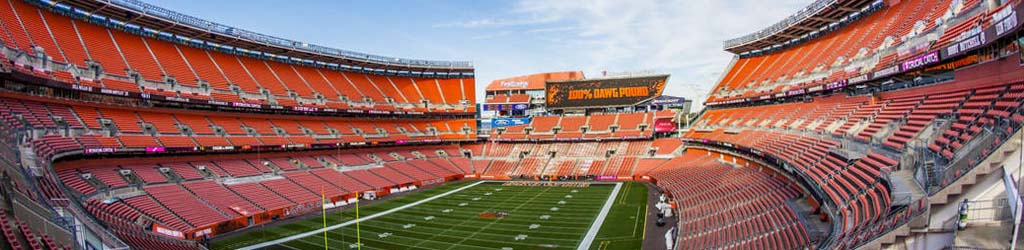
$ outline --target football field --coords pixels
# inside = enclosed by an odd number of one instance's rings
[[[645,213],[638,210],[646,209],[646,187],[638,183],[597,183],[584,187],[530,186],[509,185],[499,182],[465,181],[419,191],[370,205],[360,206],[359,239],[362,249],[576,249],[585,243],[591,249],[640,249]],[[310,218],[272,227],[258,227],[245,233],[214,240],[211,249],[326,249],[358,249],[355,210],[350,206],[343,212],[329,213],[327,219],[328,231],[324,238],[322,217]],[[603,211],[606,216],[603,226],[595,225]]]

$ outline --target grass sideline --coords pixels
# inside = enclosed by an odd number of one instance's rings
[[[623,183],[622,188],[612,207],[593,244],[590,249],[609,250],[626,250],[641,249],[645,234],[646,216],[648,208],[648,187],[642,183],[632,182]]]
[[[451,195],[360,223],[364,249],[501,249],[506,246],[515,249],[576,249],[603,205],[614,185],[597,184],[587,188],[541,187],[517,187],[503,186],[499,183],[483,183]],[[638,183],[625,183],[591,249],[639,249],[643,234],[635,235],[633,227],[622,227],[626,224],[644,226],[643,217],[635,217],[637,201],[641,207],[646,207],[646,187]],[[234,249],[322,228],[322,217],[316,216],[270,227],[260,228],[214,240],[210,249]],[[360,216],[364,217],[459,188],[475,182],[465,181],[419,191],[392,199],[360,207]],[[331,249],[355,249],[355,226],[347,226],[328,232],[328,244]],[[319,249],[324,247],[323,233],[265,248],[270,249]],[[347,207],[345,211],[328,213],[328,226],[354,219],[354,210]],[[485,211],[508,211],[509,215],[501,219],[485,219],[478,214]],[[604,241],[613,242],[607,245],[600,245]]]

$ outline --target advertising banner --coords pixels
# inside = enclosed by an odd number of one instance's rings
[[[152,226],[152,232],[171,237],[180,239],[184,239],[184,234],[180,231],[178,231],[165,227],[155,223]]]
[[[686,101],[683,97],[666,96],[662,95],[664,96],[659,96],[644,103],[640,106],[651,106],[660,105],[668,107],[680,107],[684,105]]]
[[[531,118],[495,118],[491,120],[491,124],[492,128],[504,127],[525,125],[530,124]]]
[[[509,104],[505,103],[507,104],[484,104],[483,106],[485,111],[494,111],[521,110],[527,110],[529,107],[529,105],[524,103],[514,104]]]
[[[658,118],[654,123],[654,131],[659,133],[662,132],[671,132],[676,130],[676,123],[672,121],[672,118]]]
[[[661,95],[665,87],[668,75],[642,77],[606,79],[595,79],[574,81],[546,82],[547,108],[579,108],[603,106],[622,106],[635,105]]]
[[[903,62],[902,65],[903,70],[906,71],[917,69],[940,61],[940,57],[938,51],[934,51],[929,53],[913,58]]]

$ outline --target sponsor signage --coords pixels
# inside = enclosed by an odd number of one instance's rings
[[[943,51],[946,58],[959,55],[970,50],[980,47],[987,43],[986,32],[979,32],[979,33],[966,38],[945,48]]]
[[[843,88],[847,86],[847,80],[841,80],[834,82],[824,85],[824,90],[829,90]]]
[[[725,101],[713,102],[705,103],[708,105],[716,105],[729,104],[733,104],[737,103],[746,102],[750,100],[746,98],[742,98],[744,99],[737,99]],[[762,99],[766,99],[771,97],[771,95],[766,95],[761,98]]]
[[[660,118],[654,121],[654,131],[657,132],[671,132],[676,130],[676,123],[672,122],[672,118]]]
[[[177,97],[169,96],[165,96],[164,98],[165,100],[181,102],[185,102],[187,103],[192,101],[188,98]]]
[[[656,106],[677,107],[681,107],[685,105],[686,99],[681,97],[667,96],[659,96],[643,104],[643,106]]]
[[[850,78],[847,81],[848,84],[856,84],[868,81],[869,80],[869,76],[868,74],[864,74],[856,77]]]
[[[598,79],[554,82],[546,82],[546,100],[548,108],[579,108],[599,106],[632,106],[661,95],[665,87],[669,75],[638,77],[630,78]]]
[[[529,105],[524,103],[521,103],[517,104],[487,104],[483,105],[485,111],[496,111],[515,110],[517,111],[529,109]]]
[[[146,147],[146,152],[149,153],[159,153],[166,152],[166,148],[162,147]]]
[[[504,81],[500,83],[500,86],[504,88],[514,88],[516,89],[527,88],[529,84],[525,81]]]
[[[444,183],[446,179],[442,178],[435,178],[437,179],[426,180],[422,181],[421,184],[423,186],[435,185]]]
[[[499,127],[520,126],[529,124],[532,118],[495,118],[491,120],[491,126],[495,128]]]
[[[231,102],[231,106],[233,107],[248,108],[259,108],[262,106],[259,104],[250,103],[238,102]]]
[[[218,151],[229,150],[233,150],[236,148],[233,146],[213,146],[209,148],[212,150]]]
[[[221,101],[211,100],[207,100],[206,104],[214,105],[225,106],[229,106],[230,104],[229,102]]]
[[[100,93],[112,95],[123,96],[129,96],[129,92],[125,91],[108,89],[102,89],[101,88]]]
[[[996,36],[1000,37],[1008,33],[1018,27],[1019,22],[1019,18],[1016,10],[1012,8],[1005,8],[993,14],[993,20],[997,20],[994,26]]]
[[[871,78],[877,78],[884,77],[896,74],[901,72],[901,68],[900,65],[893,65],[893,66],[885,68],[884,68],[873,73],[873,77]]]
[[[947,70],[954,70],[962,67],[971,65],[976,64],[979,60],[979,56],[976,54],[970,54],[960,58],[960,59],[949,61],[926,68],[925,71],[930,72],[934,71]]]
[[[320,200],[315,202],[310,202],[293,206],[285,210],[285,215],[288,216],[304,214],[310,212],[320,209],[323,205]]]
[[[939,62],[940,60],[938,51],[935,51],[916,57],[907,60],[902,63],[902,67],[904,71],[908,71],[923,67],[930,64]]]
[[[90,92],[94,92],[93,87],[80,85],[76,84],[72,84],[71,86],[73,90],[76,90]]]
[[[115,152],[115,149],[113,148],[86,148],[84,151],[85,154],[104,153],[111,153]]]
[[[184,239],[184,235],[181,231],[177,231],[154,223],[152,226],[152,232],[171,237],[180,239]]]
[[[198,238],[202,236],[209,235],[212,233],[212,229],[210,228],[204,228],[206,229],[199,230],[194,232],[193,235],[194,238]],[[245,214],[247,214],[246,212]]]

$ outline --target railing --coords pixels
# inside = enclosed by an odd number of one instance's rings
[[[97,1],[138,12],[147,15],[160,18],[173,23],[230,37],[301,51],[331,56],[340,57],[346,59],[390,65],[422,66],[429,67],[464,68],[472,68],[473,64],[469,61],[451,61],[410,59],[384,56],[338,49],[281,38],[229,26],[180,13],[138,0],[99,0]],[[51,0],[39,0],[47,4],[57,4]]]
[[[13,214],[20,220],[25,222],[36,233],[50,236],[55,242],[66,242],[70,243],[75,242],[75,234],[62,224],[54,223],[54,219],[48,217],[45,210],[40,213],[38,204],[23,195],[18,191],[9,192],[11,198],[10,201]],[[71,218],[59,218],[59,221],[70,221]]]
[[[980,200],[968,201],[968,208],[966,222],[970,223],[975,222],[990,222],[1007,221],[1012,220],[1013,214],[1011,213],[1009,204],[1006,198],[997,198],[999,199],[987,200]]]
[[[827,7],[835,4],[839,0],[818,0],[794,14],[768,27],[761,30],[741,37],[730,39],[725,41],[723,47],[727,49],[739,46],[768,37],[788,28],[793,25],[802,21],[823,10]]]
[[[824,195],[826,193],[822,187],[814,183],[810,183],[809,180],[813,180],[806,172],[800,171],[790,164],[781,160],[777,160],[777,162],[770,162],[770,159],[764,159],[759,156],[751,155],[741,151],[728,148],[720,148],[712,144],[696,143],[695,148],[725,152],[742,157],[749,160],[753,160],[765,166],[772,166],[781,173],[788,173],[795,176],[795,178],[803,180],[805,182],[797,182],[806,188],[812,191],[809,195],[821,202],[821,212],[828,215],[834,221],[840,221],[836,218],[842,218],[837,208],[838,207],[833,200]],[[824,247],[831,246],[835,242],[836,238],[843,229],[841,223],[831,223],[832,228],[829,233],[825,234],[824,240],[818,243],[819,248],[828,249]],[[780,159],[773,156],[772,158]]]
[[[957,152],[954,158],[948,165],[942,166],[937,166],[933,175],[932,181],[937,182],[929,184],[930,188],[927,193],[930,195],[934,195],[952,183],[977,166],[983,159],[989,155],[990,151],[998,146],[993,144],[998,136],[990,128],[986,128],[977,136]]]
[[[927,197],[912,202],[905,208],[893,211],[887,216],[881,217],[881,219],[867,225],[859,227],[859,229],[848,233],[841,239],[837,241],[837,245],[823,246],[822,249],[832,249],[838,246],[842,246],[847,249],[854,249],[902,226],[905,225],[915,218],[929,211],[930,207]]]
[[[0,138],[0,151],[10,157],[0,158],[0,165],[7,166],[10,173],[9,177],[18,178],[22,180],[11,180],[3,185],[11,185],[15,181],[21,182],[31,194],[24,194],[13,188],[7,188],[7,190],[14,190],[8,197],[17,201],[25,211],[32,211],[33,218],[46,221],[46,226],[56,226],[61,228],[51,230],[63,230],[70,234],[75,236],[76,240],[67,242],[79,249],[85,249],[82,245],[86,239],[97,239],[108,249],[128,249],[128,245],[116,237],[104,227],[97,224],[89,214],[80,210],[77,203],[64,200],[49,200],[40,189],[38,183],[27,169],[20,166],[22,159],[18,149],[20,142],[28,142],[31,134],[43,131],[53,131],[51,130],[35,130],[30,128],[13,129],[0,122],[0,133],[4,133]],[[42,178],[53,178],[52,166],[47,162],[39,166],[45,173]],[[84,236],[86,232],[92,233],[88,237]],[[49,159],[36,159],[43,161],[49,161]],[[59,186],[63,187],[62,183],[56,182]],[[39,197],[38,200],[31,197]],[[60,212],[64,212],[63,216]]]
[[[66,209],[76,220],[81,228],[77,228],[75,229],[88,231],[94,234],[93,236],[98,237],[100,241],[106,246],[112,247],[112,249],[128,249],[128,246],[105,227],[97,223],[95,218],[87,212],[83,211],[79,204],[72,202]]]
[[[978,242],[971,240],[972,236],[961,237],[961,231],[959,225],[961,221],[965,223],[968,229],[980,225],[983,227],[991,227],[1003,224],[1013,225],[1013,215],[1010,211],[1010,207],[1006,198],[999,198],[991,200],[981,200],[967,201],[968,208],[966,212],[966,217],[962,221],[959,213],[954,213],[943,225],[944,229],[952,230],[954,236],[950,244],[949,248],[954,249],[1005,249],[994,245],[990,245],[985,247],[977,246]],[[998,235],[991,235],[993,241],[998,241],[1009,240],[1012,232],[1005,231]],[[960,202],[955,204],[961,205],[964,203]],[[1009,229],[1013,227],[1003,227]]]

